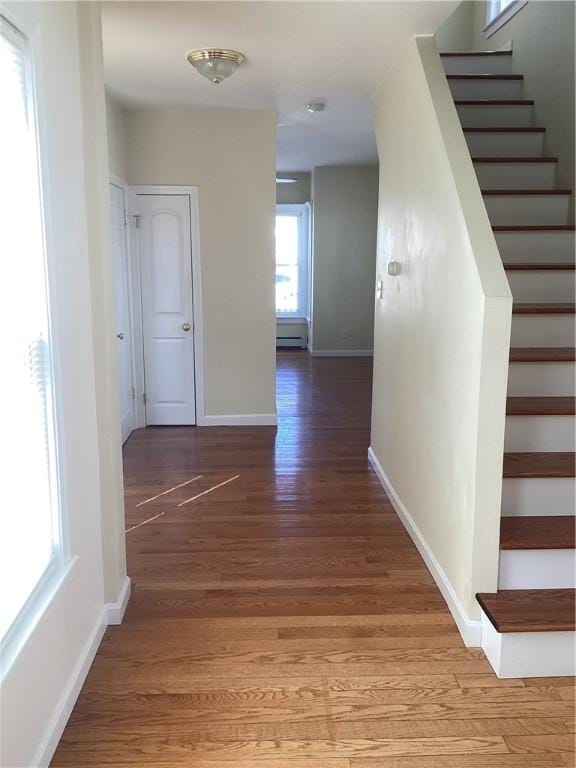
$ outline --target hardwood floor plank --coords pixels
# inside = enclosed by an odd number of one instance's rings
[[[557,751],[566,744],[574,705],[565,680],[497,680],[480,649],[465,648],[441,595],[368,464],[371,360],[314,358],[298,351],[278,354],[278,427],[157,428],[134,431],[124,450],[127,528],[158,514],[162,516],[127,533],[127,558],[134,591],[123,624],[108,629],[51,765],[72,768],[418,768],[552,768],[565,765],[570,753]],[[239,478],[179,508],[177,504],[238,474]],[[200,474],[195,483],[164,492]]]
[[[574,753],[574,739],[573,735],[560,736],[540,735],[531,735],[513,736],[505,735],[504,740],[512,753],[566,753],[570,755]]]

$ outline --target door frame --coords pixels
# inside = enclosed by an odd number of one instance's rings
[[[126,220],[126,225],[124,229],[124,240],[127,263],[128,319],[130,330],[130,358],[131,376],[133,391],[133,429],[140,427],[139,402],[137,394],[137,371],[135,334],[135,322],[133,280],[133,253],[130,223],[130,189],[126,181],[115,174],[110,173],[109,184],[118,187],[123,191]]]
[[[190,230],[192,281],[193,323],[195,390],[196,426],[205,426],[204,395],[203,327],[202,298],[199,199],[199,191],[197,186],[154,185],[133,185],[128,188],[129,202],[128,207],[129,225],[132,249],[135,256],[132,260],[133,269],[131,273],[132,293],[134,298],[133,331],[134,345],[137,427],[146,427],[146,415],[144,399],[145,386],[144,365],[144,345],[139,230],[137,226],[137,195],[188,195],[190,206]]]

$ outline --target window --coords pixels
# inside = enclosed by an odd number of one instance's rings
[[[2,405],[3,482],[0,518],[0,639],[3,646],[61,560],[58,492],[57,488],[53,385],[43,221],[30,58],[26,38],[0,15],[0,169],[0,345],[2,352],[2,375],[0,379],[0,394]]]
[[[488,38],[509,21],[520,9],[526,5],[528,0],[489,0],[487,4],[487,10],[486,25],[483,31],[486,33],[486,37]]]
[[[309,224],[308,205],[278,205],[276,217],[276,315],[281,318],[306,318],[308,314],[308,272],[309,250]]]

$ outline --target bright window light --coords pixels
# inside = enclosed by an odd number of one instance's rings
[[[48,313],[47,284],[31,70],[26,38],[0,17],[0,227],[0,325],[2,360],[0,395],[2,406],[2,496],[0,514],[0,640],[4,637],[26,605],[45,573],[59,555],[59,525],[53,416],[52,367]]]
[[[306,317],[308,301],[308,221],[307,210],[305,206],[290,206],[277,206],[276,225],[276,312],[278,317]]]

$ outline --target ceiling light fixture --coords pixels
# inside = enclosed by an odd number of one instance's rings
[[[284,177],[276,177],[276,183],[279,184],[288,184],[297,183],[298,179],[294,178]]]
[[[311,102],[305,105],[308,112],[312,113],[316,113],[324,111],[326,106],[324,102]]]
[[[214,84],[219,84],[225,79],[231,76],[236,71],[237,67],[245,61],[245,55],[235,50],[226,49],[206,48],[193,50],[188,52],[186,57],[188,61],[200,74],[208,79]]]

